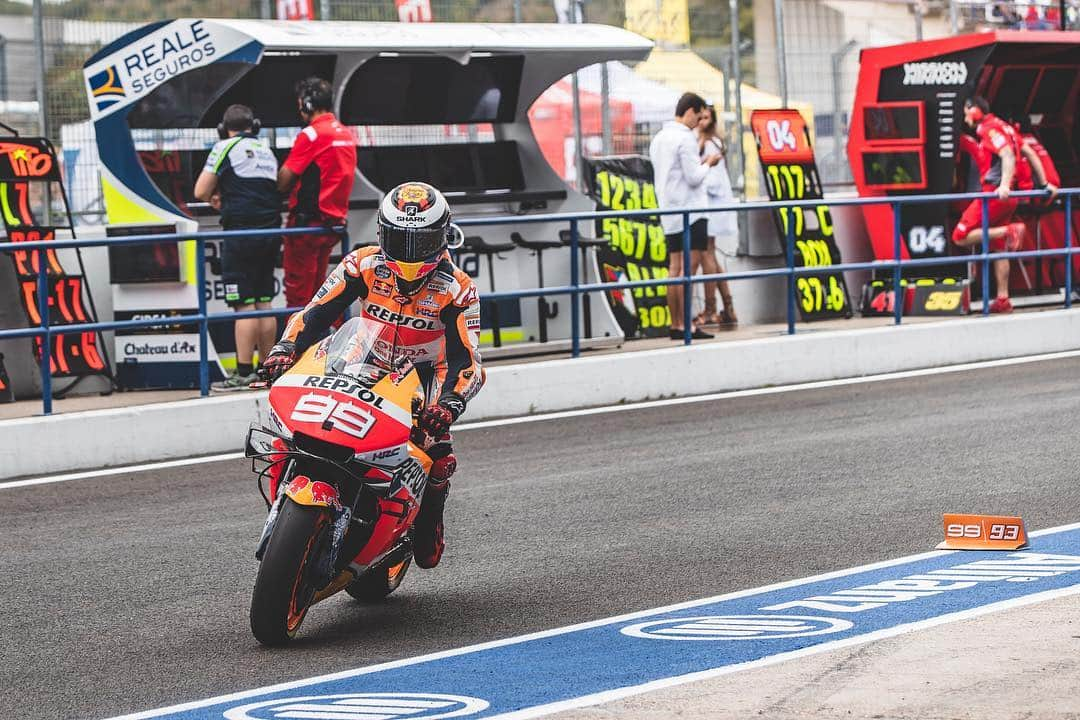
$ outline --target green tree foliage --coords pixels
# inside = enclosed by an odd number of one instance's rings
[[[48,120],[52,136],[57,136],[61,125],[89,119],[89,108],[83,82],[82,66],[88,56],[95,52],[98,47],[86,46],[60,46],[54,52],[52,66],[46,71],[46,104]]]
[[[28,3],[19,2],[12,0],[0,0],[0,15],[16,15],[23,16],[32,14],[32,6]]]

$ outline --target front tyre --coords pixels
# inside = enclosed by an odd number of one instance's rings
[[[256,639],[262,644],[270,646],[283,645],[293,638],[300,627],[317,589],[319,557],[326,550],[331,528],[329,516],[324,508],[299,505],[286,498],[274,525],[258,571],[253,592],[250,614],[251,629]]]

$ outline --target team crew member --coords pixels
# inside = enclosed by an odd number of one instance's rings
[[[1020,155],[1019,138],[1009,125],[989,112],[989,104],[981,96],[973,96],[964,102],[964,122],[974,129],[979,141],[977,158],[979,166],[983,192],[996,192],[997,197],[988,200],[990,250],[1016,251],[1023,242],[1024,224],[1011,222],[1017,206],[1017,199],[1009,197],[1015,182],[1017,159]],[[953,233],[953,242],[962,247],[970,247],[982,243],[982,222],[983,200],[977,199],[972,201],[964,211]],[[997,283],[997,296],[990,306],[990,312],[1012,312],[1012,306],[1009,296],[1009,260],[994,260],[994,270]]]
[[[1015,112],[1010,114],[1009,120],[1013,128],[1019,134],[1024,159],[1032,171],[1027,189],[1045,189],[1050,191],[1052,197],[1060,186],[1060,176],[1053,161],[1048,152],[1035,135],[1030,120],[1024,112]],[[1041,185],[1030,181],[1038,178],[1038,171],[1041,166],[1042,173]],[[1037,161],[1030,156],[1034,154]],[[1021,184],[1021,189],[1026,189]]]
[[[1049,153],[1034,134],[1033,128],[1029,120],[1024,118],[1017,125],[1017,129],[1021,136],[1023,147],[1031,149],[1038,158],[1044,172],[1044,184],[1042,188],[1050,191],[1053,196],[1061,184],[1060,175]]]
[[[1034,135],[1030,121],[1022,110],[1014,108],[1003,115],[1013,135],[1020,152],[1017,165],[1016,182],[1017,188],[1021,190],[1043,189],[1050,191],[1050,198],[1054,198],[1060,182],[1059,176],[1045,148]]]
[[[219,210],[224,230],[278,228],[281,224],[280,210],[281,197],[276,188],[278,168],[276,158],[266,143],[258,139],[259,123],[248,106],[232,105],[226,109],[218,131],[222,139],[213,147],[195,186],[194,195]],[[263,238],[228,238],[222,244],[221,264],[227,304],[237,312],[268,309],[275,294],[274,268],[281,244],[280,236]],[[254,349],[258,347],[260,359],[265,359],[273,346],[278,331],[275,317],[239,319],[235,321],[236,371],[222,382],[212,385],[215,390],[227,391],[247,389],[257,378],[254,365]]]
[[[709,204],[705,181],[711,168],[719,163],[723,156],[714,153],[702,159],[694,131],[706,106],[705,100],[693,93],[685,93],[680,98],[675,109],[675,118],[666,122],[650,144],[649,154],[653,167],[658,204],[661,209],[700,208]],[[661,216],[669,254],[669,277],[674,278],[683,275],[683,216],[679,214],[666,214]],[[707,218],[702,214],[691,214],[688,219],[690,226],[691,275],[702,265],[702,258],[708,247]],[[666,296],[671,315],[670,337],[676,341],[684,338],[684,298],[682,285],[667,286]],[[692,327],[692,338],[707,339],[714,335]]]
[[[356,141],[350,130],[338,122],[332,111],[333,95],[330,83],[320,78],[312,77],[300,82],[296,89],[300,116],[307,125],[297,137],[288,157],[278,173],[277,186],[283,192],[290,191],[287,226],[294,227],[320,225],[327,228],[345,224],[356,171]],[[289,307],[303,306],[312,297],[325,278],[331,250],[340,242],[339,236],[326,232],[286,237],[284,255],[285,295]]]
[[[395,187],[383,198],[378,217],[379,247],[364,247],[346,256],[303,310],[293,315],[265,365],[267,379],[272,380],[285,372],[307,348],[316,342],[351,303],[361,300],[361,316],[381,327],[373,345],[377,362],[388,373],[402,361],[412,361],[420,372],[426,395],[425,407],[419,414],[414,439],[434,461],[413,530],[414,556],[419,567],[430,568],[438,564],[445,546],[443,535],[443,510],[451,476],[456,468],[449,429],[484,383],[478,344],[480,309],[477,291],[468,275],[454,264],[446,251],[451,230],[449,205],[441,193],[426,183],[412,182]]]

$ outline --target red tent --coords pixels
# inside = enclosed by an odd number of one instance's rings
[[[534,102],[529,111],[531,126],[544,156],[559,175],[565,179],[573,175],[572,157],[568,164],[566,149],[568,139],[572,139],[574,134],[572,85],[569,79],[563,79],[550,87]],[[597,94],[579,88],[582,123],[583,144],[590,138],[600,138],[602,134],[601,117],[601,97]],[[609,110],[613,135],[626,137],[630,134],[633,124],[633,107],[631,101],[609,98]]]

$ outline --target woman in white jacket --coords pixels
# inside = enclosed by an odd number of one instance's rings
[[[720,155],[722,160],[711,167],[704,182],[710,206],[731,203],[735,201],[726,163],[727,148],[718,125],[715,108],[710,105],[702,112],[697,129],[700,154],[704,158],[714,155]],[[703,255],[703,272],[709,274],[725,272],[717,256],[717,250],[729,257],[736,256],[738,244],[738,221],[736,212],[710,212],[707,219],[709,236],[707,250]],[[705,309],[695,322],[699,324],[736,324],[737,320],[728,281],[705,283]],[[716,298],[718,288],[724,305],[723,312],[718,316]]]

